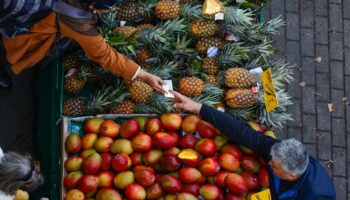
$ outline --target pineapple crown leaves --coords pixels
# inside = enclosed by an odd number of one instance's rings
[[[99,30],[100,34],[106,41],[108,43],[118,51],[126,55],[131,57],[136,55],[136,49],[135,51],[136,43],[136,42],[133,37],[126,38],[125,37],[123,34],[116,34],[114,31],[108,30],[105,28],[100,28]],[[136,34],[134,32],[133,36]]]
[[[204,17],[202,15],[202,5],[197,3],[186,3],[181,6],[181,8],[180,12],[182,17],[188,21],[192,21],[196,19],[204,19]]]
[[[177,17],[177,18],[173,20],[169,20],[164,23],[160,25],[163,30],[169,33],[185,33],[187,31],[188,27],[185,22],[185,20],[186,19]]]
[[[226,113],[234,117],[234,118],[247,121],[256,119],[257,115],[256,114],[256,110],[257,106],[255,106],[245,109],[237,109],[227,108],[225,109],[225,113]]]
[[[294,79],[293,75],[295,71],[296,68],[295,65],[290,65],[284,60],[273,60],[269,62],[269,66],[270,66],[273,73],[272,74],[273,83],[276,89],[276,90],[280,90],[284,88],[285,87],[285,83],[290,84]]]
[[[114,30],[115,27],[119,25],[119,23],[116,19],[116,12],[109,12],[111,13],[98,14],[99,24],[100,28],[102,28],[108,30]]]
[[[203,93],[199,95],[192,98],[192,100],[193,100],[200,103],[205,104],[209,106],[213,106],[220,102],[221,102],[222,99],[224,95],[224,90],[212,84],[208,83],[207,82],[204,86],[204,88]]]
[[[156,93],[153,93],[149,104],[146,105],[142,104],[135,104],[135,113],[154,114],[160,114],[165,113],[174,112],[175,108],[171,98],[165,97],[163,94],[155,92]]]
[[[224,17],[224,22],[227,23],[237,25],[243,25],[248,27],[248,26],[252,25],[253,17],[253,13],[246,9],[246,10],[234,7],[227,7],[225,8]]]
[[[219,64],[221,68],[226,69],[231,67],[235,65],[240,65],[244,62],[243,61],[249,60],[250,56],[249,54],[250,54],[251,49],[248,47],[243,46],[244,43],[239,42],[237,43],[226,43],[221,53],[218,57],[217,63]]]
[[[195,51],[194,49],[189,47],[189,45],[193,42],[193,38],[189,38],[185,35],[186,36],[182,36],[179,34],[177,34],[177,39],[175,43],[175,47],[173,49],[172,47],[173,54],[177,55],[181,57],[187,57],[193,54]],[[174,50],[175,48],[175,52]]]
[[[253,47],[253,50],[256,54],[262,58],[265,63],[268,63],[268,58],[273,55],[273,54],[275,50],[273,46],[273,41],[263,41],[262,43],[257,45]]]
[[[165,80],[170,79],[172,78],[177,69],[177,63],[173,61],[169,61],[167,60],[150,69],[144,69],[146,70],[150,73],[158,76]]]
[[[263,26],[265,34],[270,35],[279,35],[278,29],[283,26],[285,26],[285,23],[281,17],[282,16],[278,16],[278,17],[272,19],[267,22],[265,22]]]

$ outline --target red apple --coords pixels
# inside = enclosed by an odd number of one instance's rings
[[[164,193],[162,188],[161,187],[159,183],[154,183],[154,184],[146,189],[146,199],[153,200],[154,200],[158,199],[162,197]]]
[[[131,184],[133,185],[129,185],[125,190],[125,196],[126,196],[128,200],[141,200],[146,199],[146,192],[144,188],[140,185],[136,184]]]
[[[228,175],[227,176],[225,180],[228,188],[229,188],[230,192],[238,194],[242,194],[248,191],[248,186],[247,182],[243,179],[243,177],[237,174],[233,173],[232,173]]]
[[[137,165],[142,164],[143,160],[142,161],[143,157],[143,156],[141,152],[132,152],[134,153],[130,154],[131,162],[132,160],[132,165]]]
[[[164,156],[173,155],[177,156],[180,152],[180,149],[176,147],[172,147],[172,148],[167,149],[163,151],[163,154]]]
[[[177,156],[173,155],[165,156],[163,155],[160,160],[160,164],[161,168],[167,171],[172,172],[170,171],[175,171],[179,169],[181,164],[180,161]]]
[[[173,147],[176,146],[176,138],[175,138],[171,135],[167,133],[163,132],[160,132],[153,134],[152,139],[153,144],[156,148],[161,149],[168,149]]]
[[[171,131],[169,132],[168,133],[168,134],[174,137],[176,141],[175,144],[175,146],[178,146],[180,142],[180,137],[179,133]]]
[[[153,170],[141,169],[139,170],[135,169],[133,170],[134,172],[135,178],[137,183],[145,187],[148,187],[152,185],[155,181],[155,174]]]
[[[113,138],[117,137],[119,134],[120,129],[120,125],[114,121],[112,120],[105,120],[100,126],[100,135],[103,136]]]
[[[77,189],[71,189],[73,190],[69,190],[66,194],[64,200],[85,200],[85,194],[81,191]]]
[[[142,159],[145,164],[151,166],[158,164],[162,156],[162,151],[157,149],[151,149],[147,151],[146,151],[143,156]]]
[[[109,137],[101,137],[97,139],[94,145],[94,147],[96,151],[101,153],[108,152],[109,152],[111,146],[113,142],[113,139]]]
[[[181,137],[180,142],[181,147],[185,149],[188,148],[193,149],[195,145],[198,140],[194,135],[190,134],[185,134],[185,135]]]
[[[199,171],[205,176],[212,176],[217,174],[220,170],[220,166],[217,160],[213,158],[206,158],[200,162],[199,167]]]
[[[259,182],[258,178],[254,173],[247,171],[245,171],[240,174],[246,181],[248,185],[248,189],[250,190],[254,190],[258,189],[260,185]]]
[[[103,123],[104,119],[100,118],[91,118],[86,121],[84,125],[84,129],[86,133],[97,133],[97,134],[99,133],[100,125]]]
[[[83,158],[79,156],[71,156],[69,157],[68,157],[64,164],[64,166],[67,171],[67,172],[78,171],[80,170],[83,162]]]
[[[97,153],[95,149],[85,149],[87,150],[83,150],[80,154],[80,158],[81,157],[84,159],[93,153]]]
[[[165,113],[167,114],[163,114],[160,116],[160,120],[163,128],[170,131],[176,131],[180,129],[181,127],[182,121],[182,117],[177,113]]]
[[[231,144],[228,144],[224,145],[221,149],[221,153],[229,153],[236,157],[239,161],[240,160],[243,154],[239,147],[236,146]]]
[[[136,120],[134,119],[128,119],[130,120],[126,120],[122,125],[120,129],[120,134],[122,138],[127,138],[125,139],[131,138],[140,132],[140,126]]]
[[[83,136],[81,140],[82,142],[82,149],[88,149],[93,148],[94,144],[97,139],[97,134],[93,133],[89,133],[84,135]]]
[[[239,161],[236,157],[229,153],[222,153],[219,157],[219,163],[222,168],[234,172],[232,171],[236,171],[239,167]]]
[[[217,149],[217,151],[221,151],[221,148],[229,142],[228,138],[224,136],[220,135],[216,135],[218,136],[215,136],[214,141],[216,145]]]
[[[202,175],[199,170],[198,170],[195,168],[184,167],[186,168],[181,168],[179,171],[179,179],[184,183],[194,183],[198,181],[201,177]]]
[[[189,193],[197,197],[198,195],[199,197],[199,190],[201,186],[199,185],[201,184],[195,183],[191,184],[185,184],[182,191],[185,192]]]
[[[197,130],[199,134],[202,138],[207,138],[214,139],[215,137],[218,133],[216,128],[211,124],[203,120],[199,121],[201,122],[198,122],[197,126]]]
[[[122,196],[119,193],[119,192],[113,189],[108,187],[105,187],[101,189],[97,192],[96,200],[122,200]]]
[[[136,151],[143,152],[147,151],[147,150],[151,149],[152,145],[152,141],[150,136],[144,133],[140,132],[140,133],[133,137],[131,141],[132,148]]]
[[[176,177],[168,175],[163,175],[160,183],[162,187],[166,192],[171,193],[176,193],[181,192],[183,187],[180,181]]]
[[[102,164],[102,159],[99,153],[93,153],[84,159],[82,165],[82,171],[83,171],[85,175],[93,175],[97,173],[101,168]]]
[[[121,153],[120,154],[116,154],[112,159],[111,164],[113,169],[118,172],[126,170],[130,168],[132,163],[130,157],[125,154]]]
[[[134,183],[135,179],[134,177],[134,173],[131,171],[125,171],[118,173],[114,178],[113,182],[116,189],[124,190],[126,187]]]
[[[87,193],[92,191],[96,189],[99,185],[99,180],[97,176],[91,175],[84,175],[79,181],[78,185],[78,189],[82,191],[83,193]]]
[[[100,171],[97,175],[99,179],[99,187],[107,187],[112,186],[114,177],[114,174],[110,171]]]
[[[195,146],[195,150],[202,154],[206,156],[213,156],[216,152],[216,145],[214,141],[210,139],[206,138],[205,138],[198,141]]]
[[[102,153],[101,155],[102,161],[101,170],[108,170],[110,169],[112,157],[113,157],[112,154],[108,153]]]
[[[227,193],[225,197],[225,200],[245,200],[247,199],[243,196],[245,195],[239,194],[237,194]]]
[[[66,151],[69,153],[79,153],[81,149],[81,139],[79,135],[77,133],[73,132],[66,138],[65,145]]]
[[[225,180],[228,174],[229,176],[229,174],[233,172],[227,171],[221,171],[217,173],[216,176],[216,183],[219,187],[223,187],[223,188],[227,186]]]
[[[200,161],[200,157],[199,153],[192,149],[183,149],[178,155],[178,157],[181,163],[182,163],[189,167],[197,167],[199,165]]]
[[[68,190],[70,190],[76,188],[80,179],[83,175],[84,174],[80,171],[75,171],[70,173],[64,177],[64,187]]]
[[[212,184],[208,184],[201,186],[201,187],[199,191],[200,195],[206,200],[211,200],[218,199],[220,195],[220,191],[219,188]]]
[[[264,187],[269,187],[270,183],[269,185],[269,173],[266,167],[262,167],[258,173],[259,181],[260,185]]]
[[[243,169],[247,171],[254,172],[252,173],[256,173],[260,170],[261,166],[261,165],[257,159],[251,156],[243,156],[243,158],[241,160],[241,164]]]
[[[202,174],[201,178],[196,182],[200,185],[202,185],[206,183],[206,177]]]
[[[146,127],[145,132],[150,135],[152,136],[153,134],[161,131],[161,123],[159,119],[157,118],[149,118],[146,124]]]
[[[200,116],[196,115],[187,115],[189,116],[185,117],[182,123],[182,129],[187,133],[192,133],[196,132],[197,128],[197,125],[200,120],[201,120]]]

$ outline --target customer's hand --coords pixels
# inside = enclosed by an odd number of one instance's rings
[[[202,104],[198,103],[183,95],[175,91],[170,91],[170,92],[175,95],[174,100],[175,107],[180,109],[183,110],[184,110],[198,114],[199,113],[202,106]]]
[[[161,78],[157,76],[147,72],[142,69],[141,69],[137,77],[138,78],[145,82],[149,85],[155,90],[161,93],[165,93],[166,92],[163,88],[162,86],[164,82]]]

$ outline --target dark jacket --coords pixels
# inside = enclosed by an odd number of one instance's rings
[[[310,156],[310,161],[305,172],[294,184],[281,180],[273,174],[273,172],[268,164],[270,175],[270,188],[273,199],[283,199],[306,200],[334,200],[336,199],[334,186],[329,175],[317,160]],[[200,114],[203,119],[211,123],[215,126],[234,143],[241,144],[251,149],[268,163],[271,159],[270,152],[273,145],[280,141],[262,134],[252,129],[243,121],[236,120],[230,116],[205,105],[203,105],[200,111]],[[287,190],[291,195],[287,198],[280,198],[283,196],[279,193],[279,189],[285,187],[287,184]],[[277,187],[277,182],[281,182],[280,187]],[[292,185],[289,188],[288,185]]]

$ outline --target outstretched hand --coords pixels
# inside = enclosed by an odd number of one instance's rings
[[[137,77],[141,79],[141,80],[145,82],[149,85],[155,90],[161,93],[165,93],[166,92],[163,88],[162,86],[164,82],[161,78],[157,76],[147,72],[142,69],[141,70]]]
[[[180,109],[195,113],[199,114],[202,104],[199,103],[194,101],[187,97],[175,91],[170,91],[173,95],[174,93],[174,101],[175,107]]]

